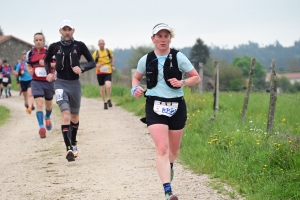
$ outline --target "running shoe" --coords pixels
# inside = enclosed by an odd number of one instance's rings
[[[173,168],[171,168],[170,181],[172,182],[174,176],[174,172]]]
[[[108,109],[107,103],[104,103],[104,109]]]
[[[72,145],[73,153],[75,158],[79,157],[78,156],[78,150],[76,145]]]
[[[46,128],[49,132],[52,128],[52,124],[50,118],[46,119],[46,116],[45,119]]]
[[[112,107],[113,106],[110,99],[107,101],[109,107]]]
[[[26,110],[27,115],[28,114],[31,114],[32,111],[31,108],[28,107]]]
[[[39,129],[39,132],[40,138],[45,138],[46,136],[46,129],[43,127]]]
[[[178,197],[176,195],[172,194],[172,191],[170,191],[166,193],[165,196],[166,200],[178,200]]]
[[[66,159],[69,161],[67,162],[75,161],[75,157],[72,151],[73,150],[68,150],[66,154]]]

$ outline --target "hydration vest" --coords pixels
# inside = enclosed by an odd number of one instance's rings
[[[32,78],[33,80],[46,81],[47,81],[46,78],[47,74],[44,66],[39,64],[40,59],[41,60],[44,60],[47,50],[46,46],[39,50],[38,52],[36,48],[32,48],[28,53],[27,58],[27,63],[30,64],[33,69],[33,73]]]
[[[71,52],[70,50],[69,55],[65,55],[65,53],[62,49],[62,48],[61,44],[57,45],[54,51],[55,52],[56,64],[55,69],[58,71],[62,71],[65,67],[65,62],[64,62],[67,57],[69,57],[70,61],[70,67],[72,68],[76,66],[79,66],[80,68],[80,62],[78,55],[78,53],[80,50],[76,41],[74,41],[74,42],[72,45]]]
[[[99,52],[99,50],[97,50],[96,53],[96,60],[95,58],[96,65],[100,57]],[[110,60],[112,56],[111,56],[110,52],[106,47],[106,51],[107,55],[105,55],[109,57]]]
[[[11,66],[9,65],[6,66],[2,65],[2,73],[4,77],[9,77],[12,70],[11,71]]]
[[[178,51],[174,49],[171,49],[171,50],[165,61],[163,68],[164,79],[166,83],[170,88],[174,89],[178,89],[181,87],[173,87],[168,80],[168,79],[175,78],[178,80],[182,80],[182,74],[179,69],[178,67],[177,56]],[[156,86],[158,81],[158,59],[153,50],[152,52],[148,53],[146,61],[146,76],[147,88],[150,89]]]

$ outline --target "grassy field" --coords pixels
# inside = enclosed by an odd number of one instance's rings
[[[9,109],[5,108],[7,107],[1,106],[0,107],[0,114],[1,112],[0,117],[0,126],[1,126],[6,123],[10,116],[10,112]]]
[[[245,120],[241,119],[242,108],[245,96],[245,93],[237,93],[233,92],[225,93],[220,93],[218,118],[210,119],[214,113],[213,106],[213,93],[205,93],[201,96],[197,94],[191,94],[189,89],[185,89],[185,96],[188,112],[188,118],[182,142],[180,159],[182,163],[195,172],[201,174],[210,174],[211,178],[217,178],[217,180],[232,186],[238,193],[251,200],[264,199],[300,199],[300,152],[299,145],[300,139],[299,134],[300,124],[296,113],[300,112],[299,102],[296,95],[288,96],[278,95],[275,114],[275,124],[272,132],[267,132],[267,126],[269,103],[270,97],[268,93],[252,93],[250,98]],[[139,116],[144,116],[145,98],[136,99],[130,96],[130,89],[117,86],[113,86],[113,99],[118,102],[118,105]],[[83,95],[89,97],[95,97],[99,98],[99,87],[87,85],[83,87]],[[235,192],[230,192],[228,195],[235,196]]]

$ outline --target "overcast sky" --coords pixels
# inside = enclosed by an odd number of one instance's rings
[[[151,44],[151,33],[153,26],[162,22],[166,23],[175,30],[175,37],[172,41],[172,46],[177,48],[190,47],[194,44],[197,38],[201,38],[208,46],[215,46],[231,48],[240,44],[246,44],[250,41],[255,42],[262,46],[274,44],[277,39],[283,46],[288,47],[300,39],[300,0],[185,0],[181,1],[176,0],[65,0],[0,0],[0,25],[5,35],[12,35],[28,42],[32,43],[34,33],[43,31],[49,44],[60,40],[59,29],[60,22],[64,19],[71,19],[75,25],[75,31],[74,38],[87,44],[97,46],[98,39],[105,39],[106,47],[113,49],[118,48],[128,48]]]

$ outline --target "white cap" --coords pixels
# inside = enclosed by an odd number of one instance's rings
[[[168,30],[170,33],[170,27],[166,24],[162,23],[153,28],[152,33],[152,35],[156,34],[161,30]]]
[[[65,28],[63,27],[67,26],[71,28],[74,29],[73,22],[72,24],[71,20],[63,20],[60,25],[60,28]]]

